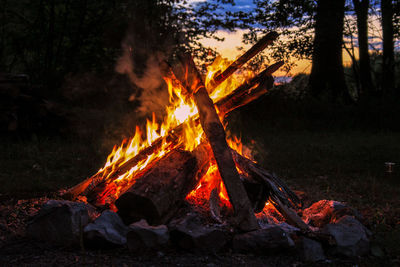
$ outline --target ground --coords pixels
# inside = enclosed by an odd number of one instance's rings
[[[260,128],[246,134],[248,141],[258,153],[256,159],[267,169],[274,172],[293,189],[305,192],[306,204],[322,199],[332,199],[345,202],[359,210],[364,217],[363,223],[373,232],[372,244],[373,254],[362,259],[334,261],[337,265],[358,263],[362,265],[396,265],[400,263],[400,186],[400,166],[391,174],[386,173],[384,163],[388,161],[400,162],[400,133],[388,131],[356,131],[352,130],[334,131],[299,131],[277,130],[269,132]],[[279,255],[259,256],[232,254],[228,252],[219,255],[201,256],[179,252],[151,255],[131,255],[127,250],[96,251],[54,247],[47,244],[35,242],[24,237],[25,222],[37,209],[44,200],[57,195],[57,191],[75,184],[96,171],[104,162],[107,152],[98,143],[59,137],[39,137],[34,135],[22,138],[1,138],[0,161],[0,255],[0,265],[119,265],[123,266],[164,265],[199,265],[216,266],[223,265],[262,266],[303,265],[296,256]]]

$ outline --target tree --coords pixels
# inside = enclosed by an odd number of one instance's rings
[[[310,86],[311,92],[314,96],[319,97],[325,92],[329,92],[335,102],[341,96],[345,102],[351,102],[345,81],[342,57],[343,29],[345,4],[345,0],[318,0],[315,21],[315,33],[312,60],[312,68],[310,76]]]
[[[382,90],[385,92],[394,90],[395,85],[394,84],[394,63],[395,65],[394,56],[394,41],[393,34],[394,36],[393,17],[393,6],[391,0],[381,0],[382,27],[383,39],[383,49],[382,72]]]
[[[356,14],[357,20],[358,41],[359,47],[359,58],[360,74],[361,94],[370,94],[373,89],[371,74],[370,59],[369,53],[368,38],[368,18],[369,0],[353,0],[354,9]]]

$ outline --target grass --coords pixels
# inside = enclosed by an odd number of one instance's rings
[[[58,138],[38,137],[34,135],[28,140],[24,139],[18,140],[14,138],[2,138],[0,145],[1,150],[0,157],[0,182],[2,186],[0,188],[0,194],[13,197],[28,197],[58,190],[58,189],[75,184],[94,172],[100,167],[100,163],[104,158],[101,159],[96,148],[86,142],[74,140]]]

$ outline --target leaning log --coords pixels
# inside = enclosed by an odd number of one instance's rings
[[[213,152],[214,157],[216,161],[220,175],[225,185],[231,203],[235,213],[235,223],[240,230],[247,231],[257,229],[258,225],[249,199],[239,176],[228,145],[226,140],[226,136],[224,128],[220,120],[214,105],[207,91],[200,75],[191,56],[187,54],[185,55],[180,55],[180,61],[182,66],[186,66],[189,75],[186,80],[181,80],[181,83],[187,91],[193,98],[198,110],[201,125]]]
[[[151,169],[142,176],[116,200],[115,204],[121,217],[128,224],[145,218],[147,222],[153,225],[163,224],[167,222],[180,206],[189,192],[193,190],[201,176],[208,170],[208,151],[204,146],[200,146],[191,152],[175,149],[166,156],[158,161]]]
[[[224,81],[237,70],[243,66],[243,65],[260,52],[265,49],[268,45],[272,44],[274,40],[278,37],[278,33],[274,31],[272,31],[263,37],[244,54],[237,59],[227,68],[221,73],[215,75],[215,76],[211,82],[211,87],[214,88],[216,87]]]
[[[169,149],[176,148],[177,143],[183,131],[183,126],[182,124],[170,131],[166,137],[161,137],[155,140],[152,145],[144,149],[132,158],[125,162],[116,163],[120,166],[115,169],[109,167],[97,173],[71,188],[63,195],[63,198],[73,200],[80,195],[86,195],[95,189],[100,183],[108,183],[134,166],[139,162],[145,159],[167,143]],[[276,66],[281,66],[282,62],[278,62],[265,69],[265,70],[240,86],[227,96],[215,103],[221,117],[223,117],[231,111],[239,107],[249,103],[267,92],[273,85],[273,79],[270,75],[277,70]]]
[[[271,75],[281,67],[285,63],[282,61],[273,64],[268,67],[263,71],[254,77],[237,88],[231,93],[219,101],[215,104],[219,112],[220,117],[224,118],[228,113],[236,109],[249,103],[263,95],[270,89],[273,87],[274,80]]]

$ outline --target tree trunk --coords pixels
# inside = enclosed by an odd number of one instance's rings
[[[359,47],[360,76],[361,90],[361,94],[369,94],[372,92],[373,88],[371,73],[370,61],[368,45],[368,18],[369,0],[353,0],[354,7],[357,18],[358,39]]]
[[[352,102],[350,95],[349,95],[345,80],[342,58],[343,29],[344,23],[344,14],[345,0],[317,0],[317,8],[315,28],[315,32],[312,61],[312,68],[310,78],[310,86],[312,95],[320,99],[324,95],[328,94],[332,97],[333,101],[337,101],[341,96],[346,103]]]
[[[393,25],[393,8],[391,0],[381,0],[382,23],[383,41],[383,53],[382,76],[382,88],[383,92],[389,92],[394,90],[394,41],[393,36],[394,32]]]

